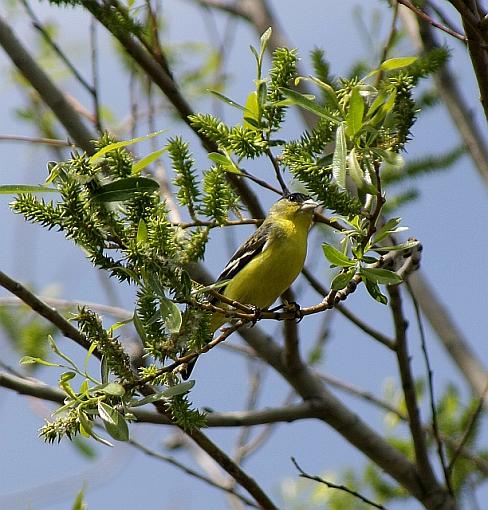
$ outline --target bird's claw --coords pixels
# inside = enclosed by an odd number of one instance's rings
[[[251,321],[251,327],[255,326],[258,321],[262,319],[262,309],[254,305],[250,305],[251,308],[253,312],[253,318]]]
[[[292,313],[297,323],[301,322],[304,316],[300,305],[296,302],[287,302],[283,307],[284,312]]]

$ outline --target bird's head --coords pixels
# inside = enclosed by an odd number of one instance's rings
[[[290,193],[285,195],[272,206],[269,215],[293,220],[299,217],[307,218],[311,221],[315,209],[319,204],[308,196],[302,193]]]

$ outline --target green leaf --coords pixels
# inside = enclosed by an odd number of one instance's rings
[[[17,184],[15,185],[4,185],[0,186],[0,194],[11,194],[34,193],[46,193],[59,192],[59,190],[54,188],[50,188],[42,185],[25,185]]]
[[[76,377],[76,373],[72,371],[68,371],[61,374],[59,380],[60,383],[64,383]]]
[[[322,247],[325,256],[333,265],[341,267],[353,267],[356,263],[355,261],[348,258],[348,257],[331,245],[323,242]]]
[[[345,127],[344,123],[340,123],[336,132],[335,147],[332,162],[332,172],[337,185],[342,189],[346,189],[346,180],[347,144],[345,134]]]
[[[122,384],[111,382],[111,383],[103,384],[93,389],[96,390],[96,391],[113,396],[117,396],[122,397],[125,393],[125,389]]]
[[[129,200],[138,192],[154,192],[159,189],[159,184],[152,179],[145,177],[127,177],[102,186],[95,191],[93,195],[93,200],[99,202],[115,202]]]
[[[161,400],[167,399],[172,397],[186,393],[195,385],[195,380],[190,380],[178,384],[174,386],[170,387],[165,390],[143,398],[138,400],[133,399],[130,403],[131,407],[138,407]]]
[[[419,245],[419,241],[409,241],[396,245],[380,247],[373,247],[374,251],[381,253],[385,252],[396,251],[408,250],[413,248]]]
[[[365,279],[367,280],[364,280],[365,285],[368,292],[374,299],[382,304],[386,305],[388,302],[388,300],[386,296],[382,294],[380,290],[378,285],[370,280]]]
[[[353,148],[350,152],[347,157],[347,166],[349,171],[349,175],[350,175],[353,181],[359,189],[363,188],[366,182],[364,178],[364,174],[362,169],[357,158],[355,148]]]
[[[357,87],[352,89],[351,95],[349,101],[349,109],[346,118],[346,133],[350,138],[354,138],[355,135],[361,130],[364,112],[364,101]]]
[[[254,129],[259,125],[260,119],[260,110],[257,91],[253,91],[248,95],[245,106],[244,127]]]
[[[354,269],[350,270],[346,271],[348,272],[342,272],[335,276],[331,284],[331,289],[335,291],[338,291],[346,287],[353,277],[355,273]]]
[[[380,69],[384,71],[389,71],[403,68],[408,66],[414,63],[417,59],[417,57],[413,56],[411,57],[405,57],[393,58],[383,61],[380,66]]]
[[[190,380],[175,385],[170,387],[166,389],[161,393],[164,397],[168,398],[176,396],[181,395],[188,392],[195,384],[195,380]]]
[[[159,300],[160,304],[160,309],[162,318],[168,330],[172,333],[178,333],[180,329],[182,322],[182,318],[181,313],[179,309],[175,303],[169,299],[161,297]]]
[[[320,87],[326,94],[332,103],[337,109],[341,109],[339,101],[335,90],[330,84],[326,83],[319,79],[313,76],[307,77],[297,77],[295,80],[295,85],[298,85],[300,81],[304,80],[307,81],[311,81]]]
[[[272,27],[269,27],[262,35],[260,39],[260,44],[261,54],[263,55],[266,48],[269,40],[272,34]]]
[[[97,406],[100,417],[104,424],[106,430],[110,435],[113,438],[118,441],[127,441],[129,438],[129,431],[127,423],[125,419],[117,410],[103,402],[99,401]]]
[[[71,510],[87,510],[87,506],[85,502],[84,494],[84,490],[82,488],[78,493],[73,504],[71,508]]]
[[[132,175],[137,175],[145,168],[161,157],[168,149],[166,146],[165,148],[154,151],[147,155],[132,166],[132,172],[131,170]]]
[[[158,392],[156,393],[148,396],[138,400],[131,400],[130,405],[132,407],[138,407],[161,400],[168,398],[162,393],[164,392]]]
[[[231,156],[221,154],[216,152],[208,153],[208,158],[218,164],[221,165],[224,170],[238,175],[242,175],[242,173],[230,157]]]
[[[108,333],[112,333],[118,329],[132,322],[133,322],[133,317],[131,317],[125,320],[115,322],[112,326],[110,326],[107,330]]]
[[[228,97],[216,91],[212,90],[208,90],[211,94],[215,96],[222,101],[233,107],[238,109],[242,111],[246,111],[246,108]]]
[[[136,242],[139,246],[143,245],[147,242],[148,238],[148,231],[146,222],[141,218],[139,221],[138,226],[136,238]]]
[[[167,131],[168,130],[162,130],[143,136],[123,141],[115,142],[103,147],[93,155],[90,158],[90,163],[93,163],[99,159],[103,155],[116,149],[122,148],[127,146],[147,140],[158,136]]]
[[[113,411],[115,411],[112,407],[108,405],[101,401],[98,401],[97,405],[98,411],[98,413],[101,419],[106,422],[110,423],[114,425],[116,424],[116,420],[113,416]]]
[[[144,329],[144,326],[140,318],[137,313],[138,312],[135,312],[133,317],[134,321],[134,326],[144,346],[145,345],[147,344],[147,337],[146,333]]]
[[[339,119],[331,115],[325,111],[325,109],[314,101],[302,94],[293,90],[281,86],[280,91],[290,100],[290,104],[294,104],[312,112],[321,117],[325,118],[336,125],[340,123]]]
[[[394,232],[397,227],[401,221],[401,217],[390,218],[380,229],[378,229],[374,236],[374,243],[378,243],[386,237],[391,233]]]
[[[388,114],[392,109],[395,103],[397,92],[395,88],[388,97],[384,104],[383,103],[382,110],[384,115]]]
[[[384,269],[378,268],[361,268],[360,271],[361,276],[377,284],[393,285],[401,283],[403,281],[401,277],[392,271]]]
[[[386,96],[385,96],[384,92],[379,92],[381,93],[378,93],[375,99],[369,108],[367,113],[367,117],[370,118],[374,115],[380,106],[382,106],[385,101]]]
[[[57,363],[50,362],[38,357],[28,356],[24,356],[20,359],[19,363],[22,365],[35,364],[39,364],[47,366],[53,366],[59,367],[63,366]]]

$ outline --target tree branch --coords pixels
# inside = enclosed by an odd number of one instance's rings
[[[311,475],[306,473],[299,465],[293,456],[291,459],[296,468],[300,472],[300,477],[312,480],[321,483],[325,485],[329,488],[339,490],[345,492],[358,499],[362,501],[368,505],[381,510],[386,510],[386,508],[382,505],[375,503],[356,491],[349,488],[343,485],[338,485],[334,483],[328,481],[320,477]]]
[[[237,498],[245,504],[254,508],[261,508],[254,503],[254,502],[237,492],[234,488],[226,486],[216,482],[209,477],[202,474],[186,466],[171,456],[164,455],[151,449],[132,439],[129,439],[128,443],[149,456],[165,462],[171,464],[185,473],[215,488],[228,493]]]
[[[425,433],[421,423],[420,412],[418,407],[415,386],[415,382],[410,367],[410,356],[408,350],[406,331],[407,327],[407,321],[405,320],[402,308],[402,301],[399,286],[388,286],[388,290],[390,297],[390,306],[393,317],[396,339],[396,348],[398,363],[406,405],[409,417],[409,424],[415,451],[416,462],[418,467],[422,482],[426,488],[436,486],[437,482],[429,459]]]
[[[84,124],[75,110],[66,98],[62,91],[58,89],[48,76],[34,60],[14,33],[4,18],[0,15],[0,44],[20,72],[38,93],[42,99],[51,109],[72,138],[75,140],[76,144],[88,153],[93,153],[94,149],[92,141],[95,137]]]

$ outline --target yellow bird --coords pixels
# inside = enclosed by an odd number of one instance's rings
[[[308,234],[312,223],[314,211],[318,204],[304,193],[292,193],[284,196],[272,205],[265,220],[249,239],[235,252],[216,281],[229,280],[225,287],[218,290],[227,298],[245,304],[253,305],[261,309],[265,309],[272,305],[280,295],[288,289],[302,270],[306,258]],[[211,331],[216,331],[228,320],[220,313],[214,313],[211,320]],[[196,358],[181,371],[184,380],[188,378],[195,363]]]

